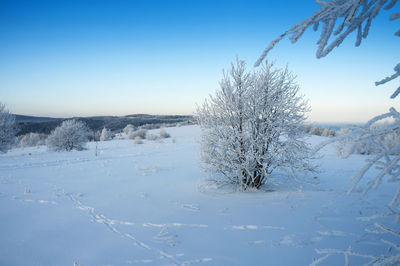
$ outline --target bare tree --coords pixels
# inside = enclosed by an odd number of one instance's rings
[[[4,104],[0,103],[0,152],[7,152],[11,147],[14,141],[16,131],[15,126],[15,116],[11,114]]]
[[[233,63],[229,73],[225,73],[220,85],[221,89],[201,106],[197,108],[198,121],[202,129],[201,151],[205,169],[214,174],[216,180],[225,183],[237,184],[241,189],[258,188],[266,183],[274,170],[279,169],[292,174],[297,170],[312,170],[309,163],[310,147],[303,141],[304,133],[302,129],[308,107],[302,96],[297,95],[299,89],[292,76],[287,69],[281,70],[273,69],[271,65],[266,65],[256,73],[246,73],[244,61],[237,60],[236,67]]]

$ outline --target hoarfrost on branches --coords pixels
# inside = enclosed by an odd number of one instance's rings
[[[130,124],[129,124],[123,129],[123,133],[124,132],[126,136],[129,136],[130,133],[134,131],[134,126]]]
[[[6,152],[10,149],[12,144],[14,143],[15,133],[16,133],[15,126],[15,116],[11,114],[4,104],[0,103],[0,152]]]
[[[83,122],[74,120],[66,120],[50,134],[47,140],[47,145],[51,150],[58,151],[70,151],[74,149],[79,150],[83,150],[88,140],[88,130],[86,126]]]
[[[138,130],[134,131],[129,131],[128,135],[127,135],[129,139],[142,139],[140,140],[146,139],[147,131],[146,129],[140,128]]]
[[[367,38],[372,21],[378,15],[382,8],[386,10],[392,9],[396,4],[398,0],[334,0],[330,1],[316,0],[316,3],[320,4],[321,8],[308,18],[296,24],[282,34],[276,39],[271,42],[256,62],[254,66],[259,66],[263,60],[267,57],[268,52],[273,49],[275,45],[285,37],[290,36],[291,43],[295,43],[304,33],[311,26],[315,32],[322,26],[320,37],[317,43],[318,47],[316,54],[317,58],[323,57],[330,53],[334,48],[339,46],[349,34],[355,31],[357,32],[355,46],[359,46],[363,39]],[[395,73],[375,83],[376,85],[380,85],[400,77],[400,63],[393,68]],[[393,13],[389,20],[395,20],[400,18],[400,13]],[[395,98],[400,92],[400,87],[398,87],[390,98]],[[394,34],[400,38],[400,29]],[[330,41],[331,37],[334,39]]]
[[[303,97],[298,95],[299,88],[294,78],[287,69],[281,70],[273,68],[272,64],[267,64],[258,71],[253,73],[246,72],[244,61],[237,60],[236,65],[232,65],[231,70],[225,74],[220,83],[220,89],[201,106],[197,108],[197,119],[202,129],[201,154],[205,169],[214,174],[215,178],[218,182],[236,184],[240,189],[257,188],[266,183],[274,170],[279,169],[293,175],[296,170],[313,170],[309,162],[310,156],[310,148],[303,140],[304,135],[303,124],[308,107]]]
[[[163,128],[161,129],[159,135],[160,133],[160,138],[169,138],[172,136]]]

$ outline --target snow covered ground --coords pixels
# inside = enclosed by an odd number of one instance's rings
[[[390,235],[378,235],[366,232],[364,228],[372,228],[375,221],[365,221],[358,219],[384,212],[383,206],[390,201],[395,188],[385,183],[378,189],[363,196],[360,191],[347,195],[346,191],[352,183],[350,177],[363,166],[366,157],[357,155],[346,160],[338,157],[332,145],[323,150],[324,157],[318,160],[320,173],[303,177],[305,183],[294,182],[276,174],[274,183],[266,186],[263,191],[242,193],[225,190],[217,191],[206,185],[206,174],[199,169],[198,146],[199,129],[195,125],[166,129],[173,137],[162,141],[146,141],[142,144],[134,144],[132,140],[115,140],[98,143],[98,156],[95,156],[95,143],[89,143],[87,151],[51,152],[44,147],[16,149],[0,156],[0,265],[109,265],[189,265],[193,264],[216,265],[308,265],[324,255],[317,254],[316,249],[338,249],[345,250],[351,245],[354,251],[364,254],[380,255],[386,252],[388,246],[379,239],[384,238],[396,242]],[[339,254],[329,257],[322,265],[340,265],[344,263],[344,255]],[[366,258],[350,257],[350,263],[356,265],[370,261]],[[313,136],[310,140],[315,145],[326,138]]]

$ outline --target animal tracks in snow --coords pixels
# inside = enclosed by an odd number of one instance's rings
[[[168,229],[170,227],[208,228],[208,225],[200,224],[169,223],[164,224],[150,223],[142,223],[142,224],[131,222],[111,219],[104,215],[97,213],[93,207],[84,204],[72,194],[62,191],[62,195],[67,197],[75,204],[77,209],[86,212],[92,221],[103,225],[110,231],[122,237],[131,241],[135,246],[157,253],[159,258],[165,259],[174,264],[172,265],[189,265],[197,263],[210,262],[213,258],[206,258],[190,260],[181,262],[178,255],[172,255],[161,249],[145,243],[129,233],[124,233],[117,228],[117,225],[128,226],[154,227],[162,229],[159,232],[154,238],[156,242],[172,247],[176,246],[178,235],[170,233]],[[152,260],[135,260],[128,262],[132,264],[151,263],[155,262]]]

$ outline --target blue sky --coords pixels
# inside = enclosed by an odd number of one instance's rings
[[[295,1],[284,0],[278,1],[207,1],[203,0],[161,1],[144,0],[140,1],[8,1],[0,0],[0,101],[4,102],[12,112],[19,114],[60,117],[102,115],[124,115],[136,113],[167,114],[192,114],[195,110],[195,103],[200,104],[217,89],[223,68],[228,68],[237,55],[246,61],[250,70],[265,47],[290,26],[311,15],[318,7],[313,0]],[[362,122],[375,115],[387,111],[390,106],[396,106],[396,101],[388,99],[397,84],[375,87],[373,82],[392,73],[393,68],[399,60],[398,49],[400,42],[393,34],[399,27],[399,22],[388,20],[390,12],[383,11],[372,26],[369,36],[358,49],[354,47],[355,35],[351,36],[337,49],[323,59],[315,59],[316,45],[319,35],[310,30],[294,45],[287,40],[282,41],[269,55],[269,59],[275,61],[277,66],[289,65],[301,87],[301,91],[309,100],[312,110],[309,116],[311,121],[326,122]]]

